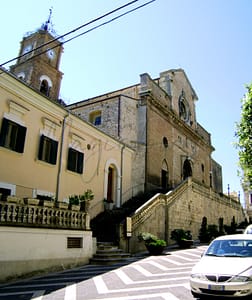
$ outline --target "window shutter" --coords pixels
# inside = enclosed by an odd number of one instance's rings
[[[38,157],[39,160],[42,160],[43,149],[44,141],[45,136],[43,135],[41,135],[40,140],[39,148]]]
[[[78,152],[78,156],[77,169],[77,173],[82,174],[83,172],[83,168],[84,154],[80,152]]]
[[[51,140],[51,147],[52,145],[51,149],[50,158],[50,163],[55,165],[57,160],[57,156],[58,142],[53,140]]]
[[[2,123],[2,125],[0,135],[0,146],[4,146],[5,144],[6,135],[7,135],[9,121],[7,119],[3,118]]]
[[[17,138],[16,151],[20,153],[23,153],[24,151],[24,146],[26,134],[27,128],[22,126],[19,126],[19,128]]]
[[[68,154],[67,169],[71,171],[74,171],[74,151],[71,147],[70,149],[69,147]]]

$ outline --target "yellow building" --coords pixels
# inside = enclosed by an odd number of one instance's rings
[[[2,69],[0,77],[0,118],[1,122],[0,137],[0,192],[4,195],[15,195],[19,197],[31,197],[36,198],[42,196],[52,197],[59,201],[66,201],[71,194],[81,194],[87,189],[92,189],[96,195],[92,204],[95,210],[90,213],[94,215],[101,211],[103,206],[103,200],[109,192],[116,206],[119,206],[130,197],[129,193],[131,184],[131,166],[132,152],[128,147],[112,138],[68,111],[62,106],[44,96]]]
[[[131,161],[133,151],[123,143],[119,142],[67,110],[58,98],[62,74],[59,68],[63,47],[59,40],[50,33],[48,20],[40,29],[25,36],[22,40],[18,59],[15,65],[11,66],[11,74],[2,69],[0,77],[0,92],[1,98],[0,109],[1,113],[0,118],[1,125],[0,140],[0,163],[2,171],[0,175],[0,193],[26,197],[43,198],[47,197],[54,198],[58,201],[66,201],[70,195],[83,193],[86,189],[90,189],[96,194],[91,207],[91,217],[103,210],[103,200],[109,198],[117,207],[130,198],[131,176]]]

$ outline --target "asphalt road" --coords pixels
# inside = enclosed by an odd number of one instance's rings
[[[0,285],[0,300],[85,300],[92,300],[96,299],[111,300],[138,300],[142,299],[147,300],[193,300],[189,286],[189,278],[190,272],[195,263],[199,260],[202,253],[206,248],[206,246],[199,246],[191,249],[175,250],[167,250],[162,256],[151,256],[135,257],[128,260],[124,263],[110,266],[101,266],[87,265],[82,267],[25,280],[20,281],[10,284]]]

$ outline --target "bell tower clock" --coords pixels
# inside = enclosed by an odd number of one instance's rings
[[[10,71],[16,75],[19,78],[23,80],[33,88],[44,94],[54,100],[58,100],[59,96],[60,86],[63,74],[59,69],[60,59],[63,52],[63,46],[59,39],[56,38],[50,29],[51,25],[51,9],[48,20],[36,31],[25,36],[21,42],[20,52],[16,64],[10,67]]]

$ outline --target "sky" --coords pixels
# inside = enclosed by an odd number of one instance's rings
[[[182,68],[186,73],[198,97],[196,104],[197,121],[211,134],[212,143],[215,149],[212,156],[222,167],[223,179],[223,192],[228,193],[228,184],[231,191],[241,192],[241,199],[243,203],[243,194],[238,175],[238,152],[233,143],[237,141],[235,137],[235,124],[240,121],[241,107],[241,99],[246,92],[246,85],[252,82],[252,17],[252,0],[156,0],[149,4],[109,23],[64,44],[64,52],[61,59],[60,69],[64,74],[61,86],[60,97],[69,104],[139,83],[141,73],[147,73],[153,78],[157,78],[161,72],[171,69]],[[50,7],[52,9],[51,21],[56,34],[62,35],[131,1],[127,0],[74,0],[70,1],[52,0],[35,1],[31,0],[8,0],[1,4],[0,26],[1,30],[0,65],[18,55],[21,40],[26,33],[35,31],[48,19]],[[65,37],[65,41],[128,10],[148,2],[150,0],[140,0],[126,8]],[[5,64],[6,68],[15,63]]]

